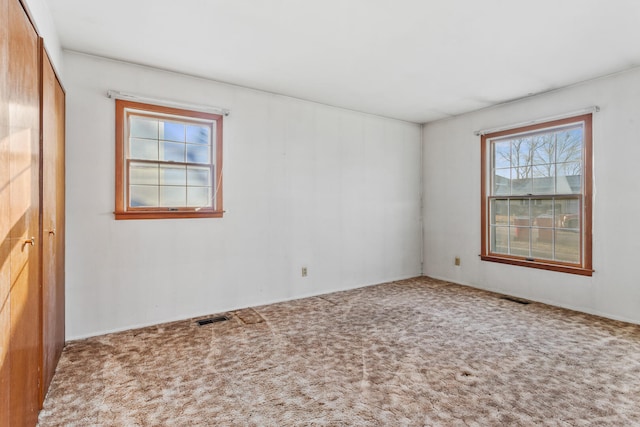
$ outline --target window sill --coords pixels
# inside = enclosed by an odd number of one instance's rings
[[[191,210],[189,211],[136,211],[114,212],[115,218],[117,220],[129,220],[152,219],[170,219],[193,218],[222,218],[225,211],[197,211]]]
[[[509,257],[504,257],[492,255],[480,255],[481,260],[500,263],[520,266],[540,269],[587,276],[592,276],[594,269],[586,268],[565,264],[541,261],[529,261],[523,258]]]

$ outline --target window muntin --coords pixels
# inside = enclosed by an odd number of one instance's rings
[[[222,144],[222,117],[218,115],[116,100],[117,124],[117,173],[116,219],[222,216],[221,178]]]
[[[483,177],[482,192],[483,226],[482,259],[591,275],[591,221],[590,202],[591,172],[590,167],[591,145],[591,115],[577,117],[482,136]]]

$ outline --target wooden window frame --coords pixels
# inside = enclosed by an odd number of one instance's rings
[[[116,167],[115,220],[145,219],[209,218],[223,218],[223,177],[222,173],[223,125],[223,116],[221,115],[123,100],[117,99],[115,103],[116,117]],[[164,161],[155,161],[135,160],[126,158],[127,146],[129,137],[126,124],[129,110],[134,110],[136,115],[147,116],[155,118],[164,118],[168,115],[183,119],[187,122],[191,119],[202,119],[216,121],[213,128],[215,143],[211,148],[212,159],[208,166],[215,165],[215,172],[211,175],[212,207],[130,207],[128,201],[128,185],[129,165],[130,161],[147,162],[160,165]],[[190,165],[186,161],[184,165]],[[205,166],[204,163],[197,166]]]
[[[592,113],[563,119],[550,121],[527,126],[481,135],[481,260],[487,261],[588,276],[592,276],[593,271],[592,266],[592,159]],[[582,192],[578,194],[581,206],[581,230],[580,238],[581,262],[576,264],[543,259],[538,260],[527,257],[494,253],[490,251],[490,219],[489,210],[491,198],[502,198],[498,196],[493,196],[490,188],[491,182],[490,174],[492,170],[490,144],[493,139],[567,125],[573,123],[583,123],[584,128],[583,139],[583,163]],[[534,194],[521,196],[521,197],[534,199],[543,198],[563,197],[563,195],[555,194]],[[503,198],[515,199],[520,197],[508,195]]]

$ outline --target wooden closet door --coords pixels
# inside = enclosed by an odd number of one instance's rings
[[[39,242],[40,229],[39,212],[40,185],[39,160],[40,85],[39,80],[39,39],[25,12],[18,0],[9,0],[8,11],[8,65],[7,84],[9,123],[9,189],[10,289],[9,302],[10,306],[9,369],[9,425],[14,426],[31,426],[36,424],[39,406],[39,368],[41,361],[40,287]]]
[[[0,0],[0,426],[9,426],[9,406],[10,384],[9,377],[10,373],[9,344],[11,327],[10,318],[10,250],[11,246],[10,235],[11,230],[9,206],[10,202],[9,189],[10,178],[9,167],[10,163],[9,140],[9,101],[7,80],[8,72],[8,10],[9,0]]]
[[[64,166],[65,94],[46,53],[43,48],[42,63],[42,153],[42,261],[43,270],[42,285],[43,365],[42,373],[41,402],[43,401],[53,376],[64,345],[64,279],[64,207],[65,203],[64,182],[65,171]]]

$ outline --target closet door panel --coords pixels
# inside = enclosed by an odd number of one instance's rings
[[[64,345],[64,105],[64,92],[56,77],[55,73],[45,52],[43,52],[42,89],[42,194],[42,241],[43,249],[42,264],[43,268],[42,287],[43,304],[42,308],[43,334],[43,400],[52,378]]]
[[[0,0],[0,427],[10,426],[9,421],[10,370],[9,343],[11,327],[10,318],[10,235],[11,231],[9,205],[10,201],[9,190],[10,175],[9,170],[9,123],[7,83],[8,67],[8,0]]]
[[[10,246],[9,239],[5,238],[0,245],[0,427],[9,426],[9,412],[10,380],[10,360],[9,355],[10,323],[10,275],[9,268]],[[4,167],[4,163],[0,158],[0,168]],[[2,234],[6,231],[2,229]]]
[[[39,49],[39,39],[20,3],[16,0],[10,0],[8,8],[8,81],[9,119],[9,175],[10,275],[10,343],[9,347],[10,373],[10,425],[36,425],[39,406],[39,368],[41,361],[40,313],[39,222],[39,124],[40,120]]]

